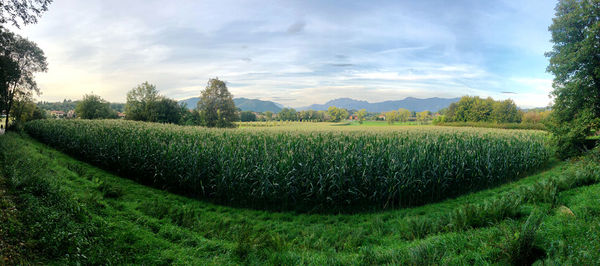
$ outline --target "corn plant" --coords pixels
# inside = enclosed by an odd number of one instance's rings
[[[117,120],[39,120],[26,123],[26,132],[39,140],[74,156],[148,185],[183,194],[230,204],[261,208],[308,210],[319,209],[351,210],[355,208],[388,208],[409,206],[427,203],[500,184],[518,177],[544,164],[551,154],[545,133],[537,131],[435,127],[389,127],[350,129],[335,127],[311,127],[301,126],[235,129],[213,129]]]

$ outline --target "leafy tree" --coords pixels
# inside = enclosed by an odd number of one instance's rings
[[[496,101],[491,98],[483,99],[479,97],[464,96],[458,101],[460,102],[453,103],[445,110],[443,110],[444,116],[444,120],[450,122],[486,122],[509,123],[517,123],[521,121],[521,114],[512,100]]]
[[[366,109],[360,109],[360,110],[356,112],[357,117],[359,124],[363,124],[364,121],[367,114]]]
[[[398,112],[396,111],[390,111],[385,113],[385,120],[386,120],[388,124],[392,125],[393,123],[398,121],[399,117]]]
[[[250,111],[242,111],[240,114],[241,121],[244,122],[249,122],[256,121],[257,119],[257,115]]]
[[[420,121],[418,122],[423,123],[427,121],[431,118],[431,112],[429,111],[425,111],[417,113],[416,118],[417,116],[417,121]]]
[[[151,84],[147,82],[145,82],[130,90],[127,94],[127,101],[125,107],[126,118],[131,120],[146,121],[151,121],[153,116],[152,112],[153,112],[152,108],[155,106],[155,102],[159,101],[159,95],[155,85]]]
[[[539,123],[545,123],[548,119],[552,111],[548,110],[530,110],[528,111],[523,113],[522,116],[522,123],[536,124]]]
[[[38,107],[34,102],[29,99],[21,100],[15,101],[14,106],[14,113],[13,117],[16,123],[21,123],[33,120],[42,119],[46,118],[46,114],[45,111]]]
[[[5,113],[7,117],[5,126],[7,126],[13,105],[15,99],[25,99],[30,97],[34,92],[39,93],[39,89],[34,79],[34,73],[47,71],[47,62],[43,52],[34,42],[13,33],[7,31],[0,27],[0,54],[1,58],[0,67],[2,68],[0,80],[0,106]],[[15,68],[15,62],[18,66],[18,72]]]
[[[50,111],[55,110],[67,112],[71,110],[74,110],[79,101],[75,101],[69,100],[64,99],[62,102],[38,102],[37,104],[41,109]],[[113,108],[111,103],[111,108],[112,108],[118,111],[117,109]]]
[[[182,118],[187,111],[187,107],[178,104],[177,101],[161,96],[159,96],[157,100],[150,103],[149,110],[149,114],[148,121],[152,122],[177,124],[182,123]]]
[[[201,125],[202,123],[202,119],[197,109],[191,110],[187,109],[187,107],[186,107],[182,116],[180,124],[185,125]]]
[[[397,112],[398,116],[398,120],[401,122],[407,122],[410,116],[411,116],[411,112],[410,111],[406,109],[400,108]]]
[[[155,85],[145,82],[130,90],[127,94],[127,102],[125,105],[126,118],[132,120],[163,123],[184,123],[183,117],[188,112],[187,107],[180,105],[176,101],[163,96],[159,95]]]
[[[491,121],[499,123],[520,123],[522,119],[522,115],[519,111],[516,105],[512,100],[508,99],[508,100],[496,102],[493,104],[493,108],[491,114]]]
[[[338,122],[342,120],[342,119],[346,119],[349,115],[348,111],[347,110],[342,108],[338,108],[334,106],[330,106],[327,111],[330,117],[330,121],[334,122]]]
[[[75,109],[75,112],[79,118],[86,119],[98,119],[115,118],[117,117],[116,112],[110,108],[110,104],[99,96],[91,94],[89,95],[84,95],[83,100],[78,103]]]
[[[284,108],[279,112],[278,116],[279,120],[284,121],[296,121],[297,119],[297,113],[295,109],[291,108]]]
[[[233,99],[233,95],[229,92],[225,83],[217,78],[209,80],[206,89],[201,92],[201,98],[198,104],[198,109],[201,115],[204,125],[208,127],[231,127],[235,126],[234,121],[238,121],[239,119]]]
[[[559,147],[558,152],[559,157],[564,158],[577,155],[582,151],[586,138],[599,128],[600,118],[600,2],[596,0],[559,0],[555,10],[555,17],[549,29],[552,35],[553,49],[545,55],[551,59],[547,70],[554,75],[553,88],[552,94],[554,98],[553,112],[547,126],[553,134],[554,139]]]
[[[264,112],[264,115],[267,121],[271,121],[273,118],[273,112],[269,111],[265,111],[267,112]]]
[[[48,6],[52,3],[52,0],[5,0],[0,5],[0,24],[10,23],[14,26],[18,28],[22,25],[32,24],[37,23],[37,19],[41,16],[42,13],[48,10]]]

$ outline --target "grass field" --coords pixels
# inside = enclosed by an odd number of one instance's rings
[[[140,185],[128,179],[119,177],[63,154],[29,138],[10,133],[0,138],[1,188],[0,212],[12,214],[2,216],[0,253],[8,264],[16,263],[151,264],[211,265],[216,264],[311,264],[326,265],[406,264],[411,265],[446,264],[519,264],[538,260],[556,264],[590,265],[598,263],[600,244],[600,185],[596,184],[600,175],[598,157],[589,156],[580,160],[564,162],[553,161],[546,170],[506,185],[419,207],[357,214],[301,214],[293,212],[271,212],[221,206],[188,198]]]
[[[26,132],[43,142],[89,162],[133,178],[139,182],[170,191],[238,206],[281,210],[326,211],[355,211],[359,209],[378,209],[419,205],[498,185],[519,177],[528,171],[543,166],[551,153],[544,132],[417,126],[378,127],[326,126],[295,123],[286,126],[234,129],[209,129],[128,121],[38,120],[26,124]]]

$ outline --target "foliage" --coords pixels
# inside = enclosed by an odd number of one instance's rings
[[[29,121],[46,118],[46,112],[40,108],[34,103],[32,101],[24,100],[15,102],[14,107],[14,115],[15,123],[23,123]]]
[[[306,110],[301,111],[296,113],[298,120],[308,122],[324,122],[328,120],[327,113],[324,111]]]
[[[385,116],[385,120],[386,120],[388,124],[393,124],[393,123],[398,121],[399,119],[398,111],[389,111],[384,114]]]
[[[446,122],[485,122],[508,123],[516,123],[521,122],[521,115],[518,110],[516,104],[511,100],[499,101],[495,101],[491,98],[483,99],[478,97],[464,96],[457,103],[453,103],[444,111],[444,118]]]
[[[545,124],[541,123],[505,123],[483,122],[445,122],[441,119],[435,119],[433,122],[434,125],[439,126],[464,127],[470,127],[489,128],[512,129],[537,130],[546,130]],[[443,119],[443,116],[438,117]]]
[[[202,118],[203,125],[209,127],[232,127],[234,126],[233,122],[238,121],[239,117],[237,113],[233,97],[230,92],[229,92],[225,83],[217,78],[209,80],[206,88],[201,93],[201,98],[198,104],[198,109]]]
[[[584,0],[580,1],[568,0],[560,0],[556,7],[555,17],[549,29],[552,35],[553,49],[545,55],[551,59],[547,70],[555,76],[552,94],[554,98],[553,112],[549,128],[553,133],[555,141],[559,146],[558,153],[560,157],[564,158],[580,154],[584,147],[582,144],[587,136],[597,129],[600,122],[600,48],[597,43],[600,36],[600,3],[596,0]]]
[[[264,112],[264,116],[266,120],[266,121],[270,121],[273,120],[273,112],[269,111],[265,111],[267,112]]]
[[[187,107],[179,105],[176,101],[159,95],[155,85],[145,82],[130,90],[127,94],[127,102],[125,106],[126,118],[130,120],[164,123],[182,123],[182,121],[192,121],[189,119],[183,117],[188,113]]]
[[[340,208],[365,205],[371,208],[407,206],[434,201],[505,182],[541,165],[548,159],[549,153],[544,134],[537,132],[521,132],[490,130],[464,130],[444,128],[419,128],[399,130],[384,128],[367,131],[299,130],[220,130],[182,127],[124,121],[41,120],[29,122],[26,126],[27,132],[43,141],[84,159],[130,176],[142,182],[177,192],[229,203],[262,207],[306,209]]]
[[[257,117],[253,112],[249,111],[242,111],[240,114],[241,122],[247,122],[256,121],[257,119]]]
[[[281,121],[297,121],[297,113],[295,109],[291,108],[283,108],[278,114],[278,119]]]
[[[547,122],[552,112],[551,110],[529,110],[522,113],[522,123],[527,124],[542,124]]]
[[[401,108],[397,110],[398,117],[398,121],[403,122],[407,122],[410,116],[411,116],[411,112],[410,111],[406,109]]]
[[[347,110],[342,108],[338,108],[334,106],[330,106],[327,111],[330,117],[330,121],[334,122],[338,122],[347,118],[349,114]]]
[[[112,110],[109,103],[97,95],[90,94],[88,95],[84,95],[82,100],[78,103],[75,109],[75,112],[79,118],[86,119],[97,119],[116,118],[117,116],[116,111]]]
[[[515,103],[511,100],[505,100],[503,101],[498,101],[494,102],[492,111],[490,115],[490,120],[499,123],[520,123],[522,119],[521,114],[518,109]]]
[[[155,101],[150,103],[148,117],[150,122],[180,124],[184,115],[184,114],[188,113],[187,107],[179,105],[177,101],[161,96]]]
[[[71,110],[74,110],[77,105],[80,101],[74,101],[65,99],[61,102],[51,102],[41,101],[37,103],[37,107],[38,106],[42,109],[48,111],[54,111],[52,110],[67,112]]]
[[[52,0],[17,0],[13,1],[3,1],[0,7],[0,24],[9,23],[18,28],[23,25],[31,24],[35,24],[42,13],[48,10],[48,6],[52,3]]]
[[[356,112],[357,118],[360,124],[364,124],[363,123],[367,114],[366,109],[361,109]]]
[[[127,100],[125,108],[126,118],[130,120],[143,121],[150,121],[152,113],[152,104],[159,100],[158,89],[157,91],[156,86],[147,82],[145,82],[130,90],[127,94]]]
[[[0,106],[7,116],[4,124],[7,128],[14,101],[20,99],[26,99],[30,98],[33,92],[40,93],[34,78],[34,73],[47,71],[47,65],[46,58],[43,52],[34,42],[6,30],[0,26],[0,56],[4,56],[1,62],[2,67],[9,67],[10,71],[2,71],[0,74],[4,76],[0,80]],[[15,61],[18,66],[18,74],[15,70]]]
[[[423,123],[430,120],[431,118],[431,112],[429,111],[425,111],[417,113],[417,121],[420,121],[418,122]]]
[[[579,111],[576,118],[568,122],[561,121],[558,115],[552,115],[546,125],[553,134],[553,139],[557,149],[557,154],[559,158],[563,159],[579,155],[586,149],[586,140],[588,136],[590,136],[595,128],[600,128],[600,119],[596,116],[588,109]],[[555,113],[560,111],[554,111]]]

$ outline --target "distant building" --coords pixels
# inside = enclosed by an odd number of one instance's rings
[[[118,119],[119,118],[125,118],[126,117],[125,113],[119,112],[117,112]]]
[[[66,114],[66,118],[75,118],[76,116],[75,111],[73,110],[69,110]]]
[[[54,111],[50,111],[50,115],[54,118],[63,118],[65,117],[65,113],[64,111],[60,111],[52,110]]]
[[[351,120],[358,120],[358,116],[356,115],[350,115],[348,119]]]

